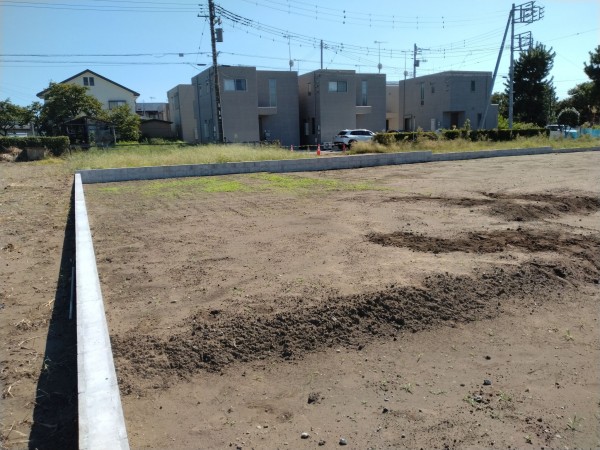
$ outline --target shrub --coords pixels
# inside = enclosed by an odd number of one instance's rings
[[[0,137],[0,147],[7,148],[12,146],[21,149],[36,147],[45,147],[55,156],[60,156],[69,150],[70,143],[68,137],[64,136],[50,137],[42,136],[44,137]]]

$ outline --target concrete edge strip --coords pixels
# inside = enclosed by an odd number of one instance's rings
[[[78,396],[79,450],[113,449],[129,449],[129,445],[115,369],[97,268],[91,232],[88,219],[81,176],[75,173],[75,211],[76,267],[76,299]]]
[[[359,155],[354,155],[343,157],[322,157],[307,159],[258,161],[169,166],[155,166],[131,168],[97,169],[91,169],[78,171],[84,184],[101,183],[188,177],[226,175],[261,172],[296,172],[333,170],[391,165],[445,161],[453,161],[484,158],[559,153],[566,153],[596,151],[600,151],[600,147],[565,149],[559,149],[555,150],[550,147],[492,150],[433,154],[429,151]]]

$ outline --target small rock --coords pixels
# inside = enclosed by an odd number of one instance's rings
[[[491,380],[487,379],[484,379],[483,384],[483,385],[488,386],[492,384]]]
[[[326,441],[324,440],[319,440],[318,445],[321,446],[325,445]]]
[[[347,440],[344,438],[340,438],[339,443],[340,446],[344,446],[347,445]]]
[[[491,360],[491,356],[487,355],[485,357],[486,360]]]
[[[475,395],[473,398],[473,400],[479,403],[482,402],[483,399],[482,396],[478,395]]]
[[[389,410],[387,407],[385,407],[382,409],[382,413],[386,413],[390,411]]]
[[[310,437],[309,433],[305,432],[302,432],[301,434],[301,438],[304,439],[308,439]]]

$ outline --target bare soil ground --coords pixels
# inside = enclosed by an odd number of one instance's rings
[[[598,327],[598,285],[600,277],[600,153],[582,153],[415,165],[277,176],[253,175],[86,186],[86,195],[129,435],[132,448],[334,448],[345,442],[349,448],[588,448],[600,447],[600,335]],[[69,178],[46,179],[53,169],[3,163],[1,170],[2,205],[10,214],[0,230],[2,299],[2,358],[3,404],[8,406],[2,417],[3,446],[18,448],[46,431],[47,442],[69,443],[69,408],[56,418],[40,406],[32,406],[48,368],[42,364],[46,335],[63,317],[68,308],[64,286],[69,268],[59,246],[68,240]],[[52,382],[54,404],[73,399]],[[58,371],[70,366],[68,361],[55,364]],[[25,328],[23,317],[35,325]],[[46,206],[38,192],[46,193]]]

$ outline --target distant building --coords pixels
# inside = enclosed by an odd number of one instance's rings
[[[60,82],[59,84],[74,84],[86,87],[89,94],[97,99],[102,103],[103,109],[110,110],[121,105],[128,105],[133,113],[135,110],[135,103],[140,94],[105,77],[97,73],[90,70],[85,70],[67,79]],[[35,95],[43,100],[48,88]]]
[[[168,104],[172,130],[174,135],[179,139],[189,143],[196,143],[199,139],[196,133],[196,122],[194,114],[194,100],[195,96],[192,84],[179,84],[167,92]]]
[[[168,104],[163,102],[153,102],[149,103],[145,102],[135,103],[135,112],[143,119],[152,119],[170,121],[169,113]]]
[[[277,141],[286,146],[299,143],[298,117],[298,88],[297,73],[289,71],[259,71],[254,67],[232,66],[219,66],[219,80],[223,129],[223,137],[226,142],[244,142]],[[191,79],[194,92],[194,111],[197,140],[203,144],[217,141],[217,113],[214,83],[214,72],[212,66]]]
[[[486,109],[487,100],[492,80],[492,72],[458,71],[448,71],[400,81],[397,97],[388,87],[388,94],[393,100],[398,102],[399,119],[398,124],[401,130],[412,131],[420,128],[426,131],[435,130],[439,128],[450,129],[454,127],[459,128],[463,127],[468,118],[472,129],[477,129]],[[486,121],[482,128],[497,128],[498,120],[498,105],[489,105]]]
[[[172,128],[172,122],[158,119],[142,119],[140,125],[141,138],[158,138],[171,139],[176,137]]]
[[[301,132],[301,144],[315,145],[319,143],[332,142],[334,136],[342,129],[357,129],[364,128],[375,132],[383,130],[386,126],[386,74],[363,74],[350,70],[317,70],[298,76]]]

